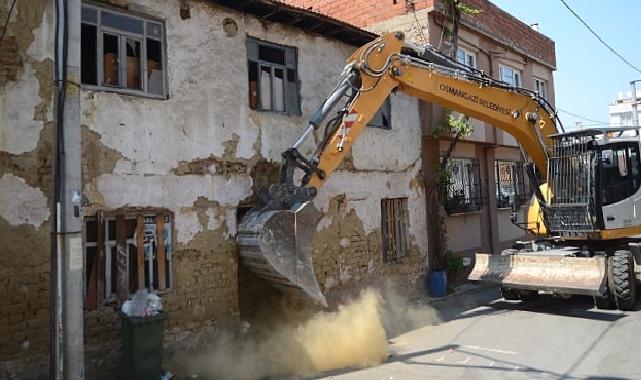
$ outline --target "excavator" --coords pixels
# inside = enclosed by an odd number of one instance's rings
[[[406,41],[402,31],[383,35],[356,50],[348,60],[335,88],[313,115],[300,137],[284,152],[279,181],[259,190],[260,204],[252,208],[239,222],[237,238],[241,263],[275,287],[328,306],[314,274],[311,243],[319,218],[312,201],[388,96],[397,91],[489,123],[513,136],[519,144],[533,195],[528,205],[526,220],[518,222],[518,207],[512,198],[512,222],[528,232],[529,241],[518,241],[513,248],[497,254],[477,253],[469,280],[499,284],[504,299],[527,301],[541,292],[567,297],[574,294],[592,296],[597,308],[629,310],[635,307],[637,282],[641,277],[641,192],[640,136],[637,128],[597,129],[565,132],[553,106],[536,92],[497,80],[476,69],[456,62],[429,47],[421,47]],[[299,152],[302,145],[319,130],[323,131],[310,157]]]

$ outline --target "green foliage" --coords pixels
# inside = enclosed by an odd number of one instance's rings
[[[464,13],[472,15],[476,15],[482,12],[482,10],[475,8],[472,7],[465,3],[461,1],[455,1],[456,7],[463,13]]]
[[[437,139],[447,135],[451,136],[466,137],[473,133],[474,129],[470,123],[468,117],[462,114],[454,115],[452,111],[447,111],[438,127],[433,130],[432,136]]]
[[[450,6],[454,5],[461,13],[464,13],[472,15],[476,15],[482,12],[482,10],[472,7],[466,3],[462,1],[458,0],[445,0],[446,2],[450,4]]]
[[[445,254],[445,267],[448,279],[452,279],[452,280],[456,277],[463,267],[462,258],[455,255],[452,251],[448,249]]]

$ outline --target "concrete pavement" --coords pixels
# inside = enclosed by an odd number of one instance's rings
[[[591,298],[576,296],[569,300],[559,300],[547,295],[526,304],[500,300],[496,288],[482,288],[450,299],[431,303],[439,312],[444,322],[436,326],[426,326],[393,338],[390,345],[392,353],[387,362],[375,367],[357,370],[344,369],[321,375],[318,379],[352,380],[379,379],[393,380],[408,379],[592,379],[641,379],[641,369],[639,355],[641,348],[641,312],[602,311],[594,309]],[[480,302],[486,305],[476,307]]]

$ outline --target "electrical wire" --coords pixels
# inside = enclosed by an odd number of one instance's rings
[[[641,70],[631,63],[601,38],[593,29],[590,25],[586,22],[569,6],[565,0],[560,0],[567,9],[587,28],[599,41],[615,55],[619,58],[626,64],[637,72],[641,73]]]
[[[575,117],[581,119],[595,123],[594,125],[607,125],[611,124],[609,122],[605,122],[589,118],[575,113],[568,111],[562,109],[557,107],[556,109],[564,113]]]
[[[18,0],[13,0],[13,1],[9,9],[9,11],[6,19],[4,25],[3,30],[1,35],[0,33],[0,46],[6,33],[8,28],[9,21],[10,21],[13,10],[17,1]]]

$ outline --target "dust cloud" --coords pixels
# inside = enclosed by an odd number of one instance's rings
[[[374,365],[382,362],[389,356],[388,337],[435,321],[435,314],[425,306],[410,306],[403,297],[398,296],[390,286],[379,289],[368,288],[333,311],[321,311],[306,320],[297,323],[289,322],[274,326],[265,334],[254,333],[247,323],[240,335],[220,337],[211,347],[197,354],[179,355],[172,360],[188,374],[197,374],[202,379],[229,379],[248,380],[268,378],[279,376],[307,376],[332,369],[349,367],[356,368]]]

